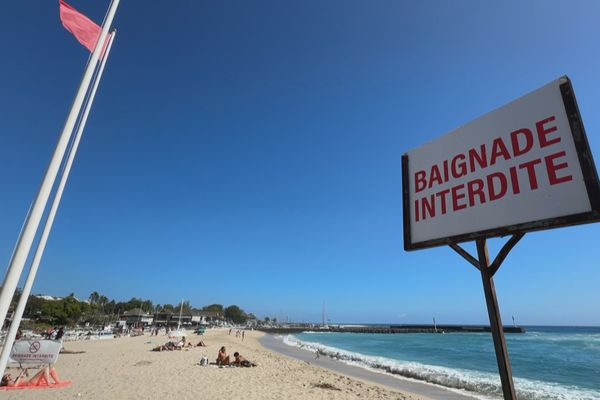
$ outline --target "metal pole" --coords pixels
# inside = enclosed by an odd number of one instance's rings
[[[18,239],[14,253],[9,264],[2,288],[0,292],[0,324],[4,323],[7,313],[32,245],[58,172],[63,159],[74,127],[90,84],[97,62],[120,0],[113,0],[110,6],[108,14],[85,72],[55,149],[30,213],[27,217],[24,229]]]
[[[101,63],[87,102],[85,106],[79,126],[72,146],[68,154],[66,163],[41,236],[35,252],[31,266],[23,288],[22,294],[15,312],[5,339],[5,343],[0,354],[0,376],[3,376],[9,357],[24,311],[25,307],[31,291],[37,272],[60,202],[78,147],[101,78],[116,32],[113,31],[110,37],[105,54]]]
[[[512,373],[502,324],[496,296],[494,282],[489,270],[490,265],[486,239],[477,239],[476,243],[480,268],[490,323],[491,330],[493,338],[498,367],[502,385],[503,394],[505,400],[515,400],[517,399],[512,378]]]

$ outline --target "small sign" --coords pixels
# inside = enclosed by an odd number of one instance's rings
[[[52,364],[56,363],[62,345],[61,341],[47,340],[19,340],[14,342],[10,357],[13,362],[21,363],[42,364]]]
[[[402,155],[404,219],[404,248],[408,250],[437,246],[477,239],[590,222],[600,220],[600,185],[570,81],[566,75],[433,141]]]

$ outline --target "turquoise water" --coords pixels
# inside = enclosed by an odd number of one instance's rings
[[[307,332],[284,338],[287,344],[304,347],[314,351],[318,349],[323,353],[348,363],[430,382],[474,394],[483,399],[494,399],[502,397],[492,339],[490,333],[404,334],[368,334]],[[600,327],[528,327],[526,334],[507,334],[506,337],[516,389],[519,399],[526,400],[551,399],[600,399]]]

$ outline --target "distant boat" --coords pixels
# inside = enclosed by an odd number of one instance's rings
[[[445,331],[444,330],[440,330],[438,331],[435,318],[434,316],[433,320],[434,328],[434,332],[440,334],[445,334]]]

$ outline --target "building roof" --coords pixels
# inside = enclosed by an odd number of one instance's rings
[[[62,300],[62,298],[60,297],[55,297],[48,295],[34,295],[35,297],[40,298],[46,300],[52,301],[57,300]]]
[[[122,315],[125,316],[148,316],[148,314],[141,309],[139,308],[135,308],[124,312]]]
[[[218,312],[214,311],[208,311],[198,310],[200,311],[196,311],[192,314],[195,315],[200,316],[214,318],[219,317],[222,315]]]

